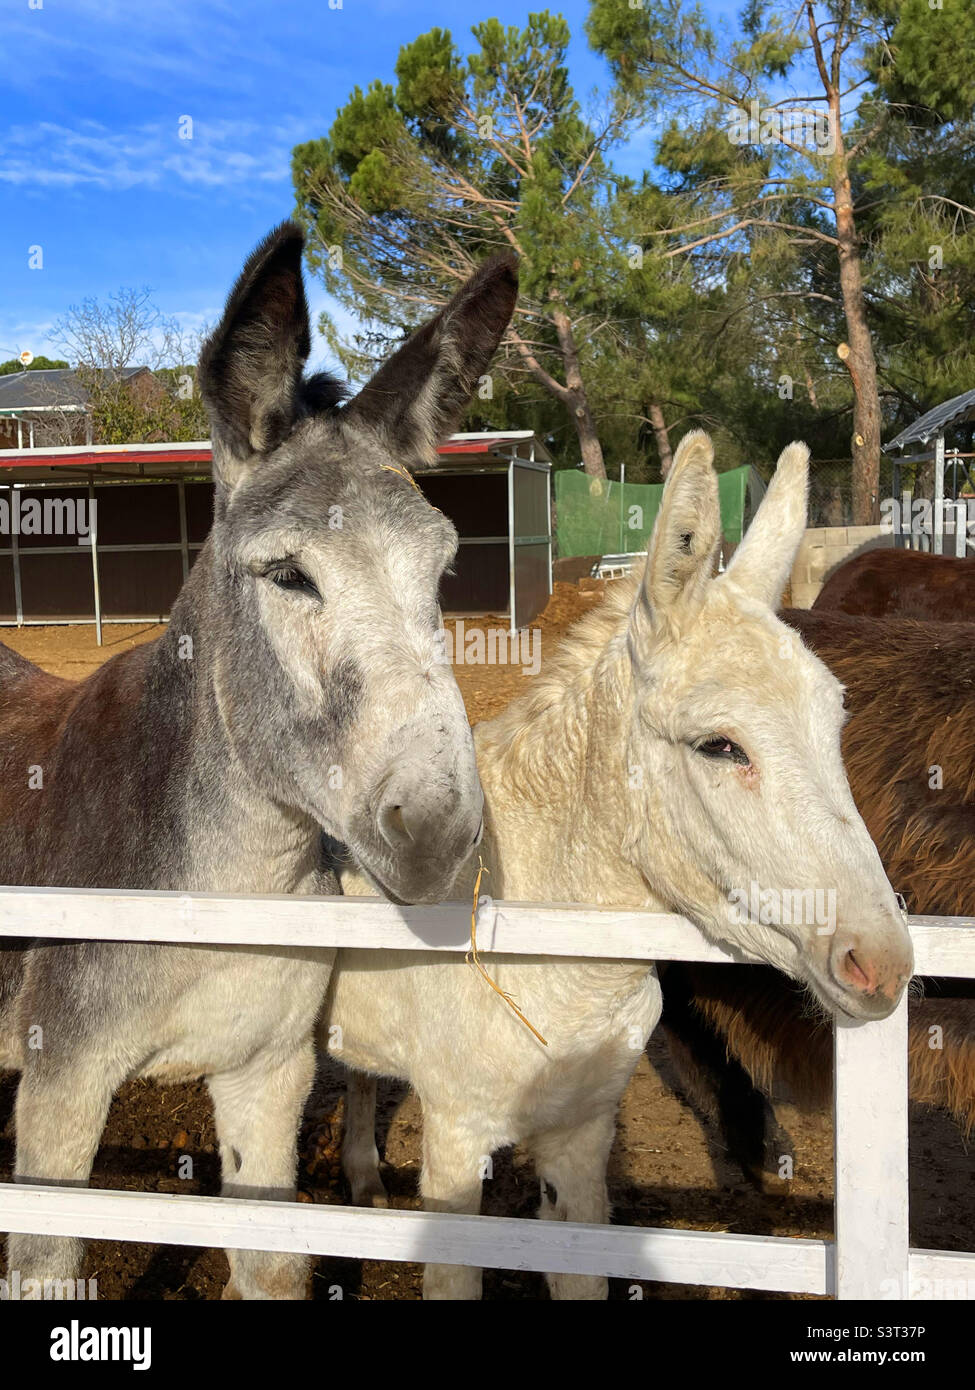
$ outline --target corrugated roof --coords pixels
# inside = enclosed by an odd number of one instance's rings
[[[885,453],[912,443],[924,443],[940,434],[950,425],[975,419],[975,389],[972,389],[936,407],[922,416],[910,426],[906,428],[893,440],[882,447]]]
[[[49,468],[76,467],[97,470],[106,464],[113,466],[154,464],[182,462],[212,464],[212,452],[208,442],[196,444],[161,444],[130,446],[97,446],[44,449],[0,450],[0,468]]]
[[[0,375],[0,410],[28,410],[34,407],[49,406],[85,405],[89,396],[79,379],[77,369],[53,368],[26,371]],[[144,367],[130,367],[121,370],[122,380],[149,370]]]
[[[146,470],[154,465],[182,465],[185,469],[196,472],[208,471],[212,455],[210,441],[197,441],[128,445],[100,445],[44,447],[0,450],[0,471],[16,468],[34,470],[81,468],[95,473],[122,468],[136,468],[140,476],[147,476]],[[486,471],[508,469],[508,458],[492,456],[492,446],[533,438],[532,431],[474,436],[451,436],[438,447],[438,454],[446,460],[456,456],[480,455],[479,462],[467,464],[467,471]],[[434,467],[422,472],[435,473],[439,470]],[[191,465],[205,465],[198,469]],[[547,464],[547,454],[542,463]]]

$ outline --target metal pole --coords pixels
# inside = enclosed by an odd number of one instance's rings
[[[955,557],[960,558],[965,558],[967,553],[967,503],[963,500],[959,500],[954,503],[955,513]]]
[[[508,476],[508,542],[509,564],[509,603],[510,607],[509,630],[511,634],[517,633],[516,620],[516,583],[515,560],[516,555],[515,542],[514,470],[516,465],[513,458],[509,463]]]
[[[552,490],[551,467],[546,475],[547,523],[548,539],[548,590],[550,597],[553,591],[553,552],[554,532],[552,516]]]
[[[893,544],[895,548],[902,548],[904,544],[904,521],[903,506],[904,498],[901,490],[900,479],[901,471],[899,461],[896,457],[892,459],[891,486],[891,494],[895,501],[892,520]]]
[[[943,552],[945,451],[944,433],[940,433],[937,437],[935,447],[934,504],[932,551],[940,556]]]
[[[548,558],[548,592],[551,597],[553,590],[553,537],[552,514],[551,466],[546,475],[547,521],[548,540],[547,544]],[[530,444],[529,461],[535,463],[535,439],[533,434]]]
[[[15,613],[18,627],[23,626],[23,612],[22,589],[19,549],[19,530],[15,525],[14,516],[15,494],[14,485],[9,487],[10,497],[11,519],[11,554],[15,600]]]
[[[93,482],[89,482],[88,492],[90,513],[89,520],[89,530],[91,546],[96,638],[99,648],[103,644],[102,637],[102,620],[97,545],[97,509],[95,503],[95,491]]]
[[[620,513],[619,528],[620,534],[619,553],[625,553],[624,546],[624,527],[623,523],[624,505],[625,464],[621,462],[620,467]]]

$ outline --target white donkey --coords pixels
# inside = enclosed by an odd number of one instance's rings
[[[642,582],[621,586],[574,630],[532,692],[474,731],[487,810],[483,854],[493,898],[579,902],[685,913],[712,940],[744,948],[807,985],[821,1005],[860,1019],[879,1019],[893,1010],[912,971],[911,945],[897,901],[850,793],[841,758],[842,687],[774,612],[804,527],[808,449],[796,443],[785,449],[763,504],[725,575],[712,578],[721,525],[709,438],[699,431],[682,440],[666,487]],[[424,1111],[422,1194],[427,1209],[474,1213],[479,1210],[483,1158],[506,1144],[522,1143],[532,1152],[542,1189],[541,1217],[594,1223],[609,1219],[605,1176],[619,1099],[661,1012],[660,988],[652,964],[491,956],[489,970],[549,1041],[544,1048],[464,961],[406,952],[342,951],[318,1036],[326,1048],[330,1025],[340,1024],[341,1060],[363,1072],[405,1078],[417,1089]],[[356,1200],[382,1201],[373,1125],[375,1080],[353,1088],[344,1160]],[[430,1265],[425,1275],[425,1297],[475,1298],[480,1292],[480,1270]],[[604,1298],[606,1280],[553,1274],[548,1280],[553,1297]],[[836,907],[832,931],[815,912],[797,922],[774,905],[808,901],[811,889]],[[763,892],[763,920],[741,919],[754,885]],[[476,855],[455,884],[455,896],[470,898]],[[353,874],[344,890],[372,891]]]

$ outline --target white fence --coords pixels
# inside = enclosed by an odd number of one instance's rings
[[[835,1241],[594,1225],[406,1211],[0,1184],[0,1230],[170,1244],[273,1250],[365,1259],[427,1261],[521,1270],[599,1274],[630,1279],[860,1298],[965,1298],[975,1292],[975,1255],[908,1248],[907,1010],[906,999],[887,1021],[867,1024],[837,1022],[835,1056]],[[189,943],[464,951],[468,942],[470,908],[459,904],[403,909],[381,900],[5,888],[0,890],[0,936],[157,941]],[[594,958],[736,962],[681,917],[632,911],[482,901],[478,914],[479,950]],[[975,920],[917,917],[910,921],[918,974],[975,977]]]

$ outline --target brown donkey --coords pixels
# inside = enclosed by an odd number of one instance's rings
[[[302,233],[286,222],[252,254],[202,355],[199,378],[212,425],[216,490],[214,526],[160,640],[115,658],[80,684],[54,679],[0,647],[0,883],[262,893],[314,891],[321,831],[350,844],[380,889],[402,901],[442,898],[481,832],[483,802],[464,705],[439,646],[438,582],[455,553],[457,534],[403,474],[405,466],[434,457],[437,440],[454,427],[509,321],[518,289],[514,265],[502,257],[486,263],[344,408],[342,387],[325,375],[302,380],[311,340],[301,271]],[[16,1112],[17,1182],[85,1185],[114,1091],[130,1076],[206,1077],[215,1107],[225,1193],[287,1199],[294,1191],[297,1126],[314,1071],[313,1031],[335,952],[88,942],[63,944],[6,941],[0,955],[0,1065],[22,1069]],[[230,1293],[244,1297],[289,1297],[303,1292],[305,1262],[298,1256],[232,1252]],[[8,1242],[9,1266],[23,1281],[75,1278],[83,1249],[76,1239],[16,1234]]]
[[[835,569],[825,583],[814,604],[816,612],[827,610],[874,618],[895,617],[944,622],[975,621],[975,565],[971,560],[910,550],[878,548],[853,556]]]
[[[850,716],[843,733],[844,759],[857,806],[878,848],[889,878],[914,913],[967,916],[975,909],[975,625],[857,617],[817,609],[782,614],[844,684]],[[777,1171],[779,1157],[792,1149],[766,1097],[775,1082],[784,1082],[799,1103],[812,1107],[827,1104],[831,1093],[832,1034],[828,1025],[812,1014],[803,998],[780,974],[764,968],[674,964],[664,970],[662,1028],[688,1098],[720,1127],[730,1155],[751,1175]],[[975,987],[969,980],[925,980],[925,996],[909,1000],[910,1085],[912,1100],[945,1108],[965,1133],[975,1124]]]

